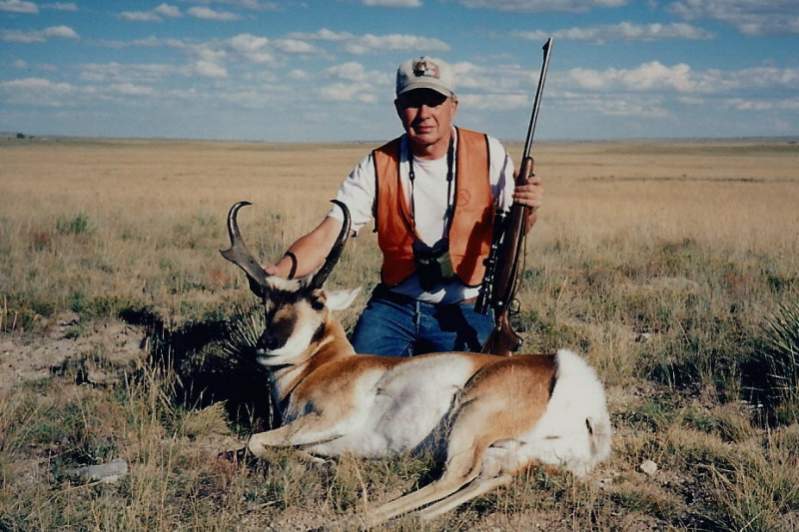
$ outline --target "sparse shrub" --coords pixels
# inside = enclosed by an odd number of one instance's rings
[[[799,511],[799,464],[795,452],[795,447],[789,447],[776,441],[769,441],[763,454],[751,454],[735,461],[727,468],[711,467],[709,471],[714,487],[710,493],[713,500],[708,513],[710,527],[719,530],[785,530],[792,529],[790,514]]]
[[[777,311],[764,322],[762,336],[757,340],[752,359],[744,366],[744,377],[754,400],[761,401],[770,420],[780,423],[789,423],[799,421],[799,301],[782,303]]]
[[[645,354],[641,361],[644,373],[654,381],[682,390],[697,390],[710,385],[724,400],[733,400],[738,397],[740,373],[740,364],[747,359],[751,344],[750,331],[730,312],[712,315],[710,309],[699,307],[688,310],[688,316],[684,317],[674,328],[679,334],[672,333],[660,348]]]
[[[58,233],[66,235],[81,235],[90,233],[92,229],[88,215],[81,212],[71,218],[63,217],[59,217],[56,223],[56,229]]]
[[[229,321],[229,326],[228,333],[222,344],[224,351],[229,355],[236,358],[251,357],[253,354],[259,339],[265,328],[265,322],[263,310],[260,305],[244,309],[239,309]]]
[[[683,422],[688,426],[709,434],[714,434],[720,437],[724,442],[742,442],[751,437],[754,433],[749,416],[744,412],[740,411],[735,403],[730,403],[708,410],[694,406],[685,410]]]
[[[84,311],[87,306],[88,302],[86,293],[82,290],[78,289],[79,290],[73,290],[69,296],[68,307],[74,312],[80,313]]]

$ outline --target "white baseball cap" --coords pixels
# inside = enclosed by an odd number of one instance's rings
[[[406,92],[417,89],[425,88],[434,90],[448,97],[453,96],[454,76],[452,66],[441,60],[425,56],[402,62],[397,71],[396,84],[396,95],[398,96]]]

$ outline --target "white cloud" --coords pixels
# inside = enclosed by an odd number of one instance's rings
[[[502,64],[480,65],[470,62],[460,62],[452,64],[455,75],[455,91],[463,105],[463,109],[469,109],[497,111],[505,111],[526,109],[530,107],[534,73],[515,64]]]
[[[201,60],[216,63],[221,61],[227,57],[228,53],[226,50],[213,46],[208,43],[190,46],[186,48]]]
[[[191,0],[193,3],[209,5],[214,4],[223,4],[250,10],[259,11],[276,11],[280,9],[280,5],[276,2],[259,0]]]
[[[182,15],[179,8],[165,3],[162,3],[152,11],[156,13],[165,17],[176,18],[181,17]]]
[[[625,69],[616,68],[598,69],[577,68],[551,72],[547,94],[548,105],[568,111],[612,117],[653,120],[672,119],[681,107],[694,114],[698,106],[707,109],[745,111],[752,110],[794,112],[799,108],[799,97],[784,98],[799,85],[799,68],[758,67],[733,70],[706,69],[696,71],[686,64],[664,65],[656,60]],[[530,108],[537,75],[513,64],[482,65],[469,62],[453,63],[457,82],[455,89],[462,104],[462,112],[477,111],[520,111]],[[357,78],[359,71],[356,66],[339,65],[336,72],[349,73],[351,78]],[[741,94],[752,94],[752,98],[744,98]]]
[[[0,88],[14,90],[28,90],[64,92],[68,92],[72,90],[73,86],[67,83],[61,82],[53,82],[45,78],[34,78],[32,77],[0,82]]]
[[[709,18],[733,25],[742,33],[748,35],[760,35],[785,33],[792,34],[799,33],[799,4],[794,0],[682,0],[671,3],[668,7],[669,11],[688,20]]]
[[[610,116],[636,117],[647,118],[664,118],[671,114],[667,108],[660,102],[655,101],[635,102],[628,99],[620,99],[616,98],[608,99],[597,98],[597,99],[582,102],[583,105],[588,104],[585,110],[592,109],[602,114]]]
[[[359,85],[351,83],[335,83],[319,88],[319,94],[322,99],[327,101],[350,102],[373,103],[378,99],[373,93],[369,92]]]
[[[169,18],[178,18],[182,16],[179,8],[165,3],[162,3],[153,9],[148,11],[124,11],[120,13],[119,17],[124,20],[138,22],[161,22],[164,17]]]
[[[513,64],[496,64],[488,66],[467,62],[460,62],[452,65],[455,73],[455,91],[460,95],[462,90],[475,90],[494,93],[504,92],[511,93],[526,90],[533,86],[534,78],[537,73]]]
[[[100,85],[75,85],[64,82],[55,82],[48,79],[31,77],[4,82],[0,82],[0,94],[5,94],[8,100],[13,103],[47,107],[83,106],[87,101],[96,102],[100,100],[114,100],[122,102],[118,97],[150,97],[158,94],[154,88],[144,84],[127,81],[122,81],[110,83],[104,82]]]
[[[734,71],[719,71],[715,70],[711,71],[722,81],[725,87],[733,88],[754,88],[759,89],[778,88],[790,90],[795,90],[799,85],[799,68],[756,67]]]
[[[498,111],[505,111],[521,109],[527,109],[530,105],[530,96],[524,93],[496,94],[487,93],[485,94],[466,94],[458,97],[465,109],[485,110]]]
[[[296,54],[309,54],[320,53],[321,50],[306,42],[298,39],[286,38],[279,39],[274,42],[274,46],[279,50],[285,53]]]
[[[61,25],[46,28],[43,32],[45,37],[52,37],[74,39],[79,39],[79,35],[71,28],[67,26]]]
[[[213,62],[204,60],[200,60],[195,62],[190,71],[190,72],[203,77],[221,79],[229,77],[225,67]]]
[[[176,71],[174,66],[165,64],[130,63],[124,64],[116,62],[109,63],[92,63],[80,65],[80,79],[87,81],[101,83],[114,83],[118,84],[133,83],[157,83]]]
[[[371,87],[371,89],[380,89],[392,86],[394,78],[392,73],[374,70],[367,70],[361,63],[355,62],[347,62],[332,66],[323,71],[326,76],[331,78],[360,84],[361,87]]]
[[[5,93],[4,100],[8,103],[52,107],[57,107],[65,104],[65,98],[75,92],[75,86],[65,82],[54,82],[45,78],[31,77],[6,81],[0,81],[0,93]]]
[[[162,46],[171,48],[182,49],[188,48],[190,45],[180,39],[168,38],[158,38],[154,36],[150,36],[143,39],[138,39],[130,42],[116,41],[106,41],[105,44],[120,48],[130,46],[155,47],[160,47]]]
[[[684,105],[688,105],[693,106],[703,105],[706,103],[706,99],[702,97],[692,96],[679,96],[677,99],[678,102]]]
[[[685,94],[722,94],[738,90],[757,89],[792,89],[799,85],[799,68],[759,67],[726,71],[715,69],[694,72],[688,64],[677,64],[669,67],[657,61],[652,61],[627,70],[613,68],[602,70],[579,68],[571,69],[560,75],[558,82],[566,86],[570,85],[591,91],[607,91],[620,90],[636,92],[665,92],[674,91]]]
[[[0,0],[0,11],[3,11],[17,13],[36,14],[40,11],[35,3],[21,0]]]
[[[265,37],[261,37],[246,33],[244,34],[239,34],[231,38],[229,42],[232,48],[237,51],[244,53],[249,53],[259,51],[268,44],[269,39]]]
[[[319,89],[319,95],[324,100],[331,101],[350,102],[373,103],[377,101],[377,91],[388,93],[387,89],[391,86],[393,78],[390,74],[374,70],[368,70],[359,62],[347,62],[332,66],[324,70],[323,74],[327,77],[338,80]]]
[[[293,32],[288,34],[288,38],[308,40],[318,40],[339,43],[345,51],[353,54],[360,55],[372,52],[379,52],[387,50],[415,50],[421,53],[441,52],[450,50],[450,45],[436,38],[425,37],[409,34],[394,34],[380,35],[368,34],[358,35],[347,32],[338,32],[323,28],[314,33],[300,32]]]
[[[79,35],[70,27],[61,25],[49,27],[42,30],[25,32],[16,30],[0,30],[0,41],[20,43],[25,44],[46,42],[50,38],[79,39]]]
[[[138,85],[131,83],[122,83],[118,84],[113,84],[110,86],[110,90],[115,93],[127,96],[149,96],[154,94],[153,88],[148,86]]]
[[[288,36],[292,38],[338,42],[349,40],[355,38],[355,35],[347,32],[336,32],[326,28],[322,28],[315,33],[307,33],[297,32],[289,33]]]
[[[644,119],[662,119],[672,115],[662,98],[649,95],[625,95],[622,99],[615,95],[599,94],[587,94],[580,92],[564,92],[557,95],[556,102],[558,106],[583,115],[597,114],[614,117],[628,117]]]
[[[265,49],[271,41],[267,38],[245,33],[246,34],[239,34],[229,39],[228,43],[231,49],[249,61],[256,64],[271,63],[274,59],[273,55]]]
[[[421,0],[361,0],[361,3],[366,6],[391,7],[418,7],[422,6]]]
[[[261,51],[259,52],[255,52],[243,54],[243,57],[247,60],[255,64],[260,64],[271,63],[275,61],[275,57],[269,52],[265,51]]]
[[[713,34],[701,28],[684,23],[676,23],[666,24],[654,23],[641,25],[628,22],[622,22],[617,24],[583,27],[575,27],[548,32],[541,30],[525,32],[513,32],[514,36],[536,41],[544,41],[548,36],[557,39],[587,41],[602,43],[619,40],[630,41],[651,41],[667,39],[682,39],[695,40],[712,38]]]
[[[657,61],[645,63],[634,69],[620,69],[612,68],[601,71],[592,69],[578,68],[570,69],[567,74],[571,81],[579,87],[588,90],[606,90],[619,89],[635,91],[660,90],[668,89],[680,92],[693,92],[699,89],[699,83],[693,78],[690,66],[683,64],[678,64],[670,67],[664,65]]]
[[[333,66],[326,69],[325,73],[330,76],[336,78],[354,81],[364,81],[367,77],[366,70],[362,64],[355,62],[349,62]]]
[[[76,4],[71,2],[57,2],[53,3],[42,4],[43,8],[61,11],[75,12],[79,10]]]
[[[596,7],[609,8],[616,7],[620,7],[626,4],[628,0],[457,0],[463,5],[470,8],[482,8],[495,9],[503,11],[533,12],[550,11],[558,11],[577,12],[586,11]]]
[[[196,18],[205,20],[222,21],[232,21],[239,20],[241,17],[237,14],[225,11],[218,11],[210,8],[202,7],[193,7],[188,9],[187,13]]]
[[[767,111],[774,110],[799,111],[799,98],[778,99],[774,100],[752,99],[732,98],[726,100],[725,103],[730,108],[740,111]]]
[[[423,52],[430,52],[447,51],[450,49],[449,45],[438,39],[406,34],[395,34],[381,35],[365,34],[365,35],[351,39],[345,44],[344,49],[349,52],[355,54],[365,54],[371,52],[382,52],[386,50],[417,50]]]
[[[119,14],[119,18],[123,20],[135,22],[159,22],[162,20],[159,15],[151,11],[147,12],[139,11],[124,11]]]

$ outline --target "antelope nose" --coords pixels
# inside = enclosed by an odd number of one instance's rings
[[[277,336],[265,333],[261,337],[259,343],[261,348],[267,351],[271,351],[276,349],[280,347],[281,343],[280,339]]]

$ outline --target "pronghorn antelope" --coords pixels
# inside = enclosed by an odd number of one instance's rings
[[[263,300],[266,328],[259,340],[257,361],[272,370],[275,396],[282,409],[283,426],[251,436],[248,447],[255,456],[263,457],[268,447],[296,447],[315,455],[332,456],[348,453],[369,458],[410,451],[441,450],[447,454],[443,476],[426,486],[358,516],[360,525],[373,526],[400,514],[423,508],[418,516],[428,520],[494,488],[510,482],[514,474],[532,464],[559,465],[580,477],[610,454],[611,429],[603,388],[595,373],[578,355],[564,349],[553,355],[524,355],[509,357],[458,352],[430,354],[416,357],[383,357],[356,354],[339,322],[329,312],[348,307],[359,291],[324,291],[323,284],[339,257],[349,233],[349,213],[342,203],[345,221],[330,254],[316,274],[300,280],[289,280],[267,275],[247,249],[238,229],[237,214],[246,201],[231,206],[227,222],[232,247],[221,254],[246,272],[252,290]]]

